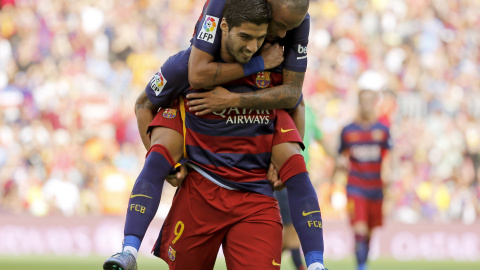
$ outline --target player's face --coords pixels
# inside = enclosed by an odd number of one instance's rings
[[[269,25],[268,34],[269,38],[273,39],[278,37],[283,39],[286,35],[287,31],[288,31],[299,26],[305,18],[306,14],[302,14],[292,13],[287,6],[283,6],[276,4],[272,3],[272,19]]]
[[[240,26],[231,28],[229,32],[227,29],[225,36],[223,37],[226,51],[232,59],[224,59],[225,61],[234,60],[242,64],[249,62],[254,53],[261,47],[267,34],[268,24],[257,25],[255,24],[246,22],[241,24]]]
[[[359,104],[360,116],[364,118],[367,118],[374,115],[375,113],[375,108],[377,100],[377,96],[376,92],[371,91],[367,90],[361,90],[359,94]]]

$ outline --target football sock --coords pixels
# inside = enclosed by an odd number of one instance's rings
[[[295,268],[298,270],[303,269],[303,263],[301,258],[300,251],[299,249],[291,249],[290,252],[291,250],[292,259],[295,265]]]
[[[303,157],[299,153],[289,158],[282,166],[279,171],[279,176],[285,183],[287,190],[290,213],[292,221],[300,240],[308,269],[313,264],[317,262],[323,266],[323,254],[324,250],[322,222],[318,200],[315,190],[309,178]]]
[[[129,200],[124,231],[124,247],[131,246],[138,250],[148,227],[155,215],[159,205],[164,182],[165,179],[175,164],[168,150],[162,145],[157,144],[152,146],[147,154],[146,160],[144,166],[135,183]],[[132,236],[138,239],[137,242]]]
[[[358,269],[361,270],[365,270],[366,268],[366,262],[368,257],[369,245],[369,240],[367,236],[359,235],[360,234],[355,234],[355,253],[357,261]]]
[[[138,255],[138,250],[140,246],[141,242],[141,240],[137,237],[133,235],[129,235],[125,236],[123,244],[123,251],[128,251],[131,253],[132,253],[135,258],[136,259]]]

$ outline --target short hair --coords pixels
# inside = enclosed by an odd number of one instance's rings
[[[301,14],[305,14],[308,10],[309,6],[309,0],[272,0],[270,4],[277,6],[286,6],[293,13]]]
[[[258,25],[271,23],[270,22],[272,18],[272,13],[270,4],[265,0],[227,0],[224,7],[223,16],[225,19],[229,28],[229,29],[240,26],[244,22],[252,23]]]

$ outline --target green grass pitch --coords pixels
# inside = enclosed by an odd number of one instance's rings
[[[7,270],[89,270],[102,269],[102,264],[106,257],[95,256],[81,257],[34,256],[0,256],[0,270]],[[480,270],[480,261],[474,262],[456,262],[452,261],[432,262],[420,261],[402,262],[386,259],[381,259],[370,262],[369,266],[369,270]],[[162,260],[151,257],[140,257],[138,263],[138,270],[168,270],[168,268]],[[325,265],[331,270],[355,270],[354,259],[337,261],[327,260]],[[282,265],[281,270],[294,270],[291,258],[285,256],[282,261]],[[219,258],[214,270],[226,270],[225,263],[223,258]]]

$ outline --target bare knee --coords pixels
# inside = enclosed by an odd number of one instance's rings
[[[164,127],[154,127],[151,132],[151,146],[158,144],[165,146],[167,148],[175,162],[179,161],[183,155],[183,135],[172,129]]]
[[[299,144],[294,142],[285,142],[287,143],[282,143],[274,146],[272,149],[272,156],[271,160],[277,171],[279,171],[282,165],[292,156],[296,154],[301,154],[301,149]]]

